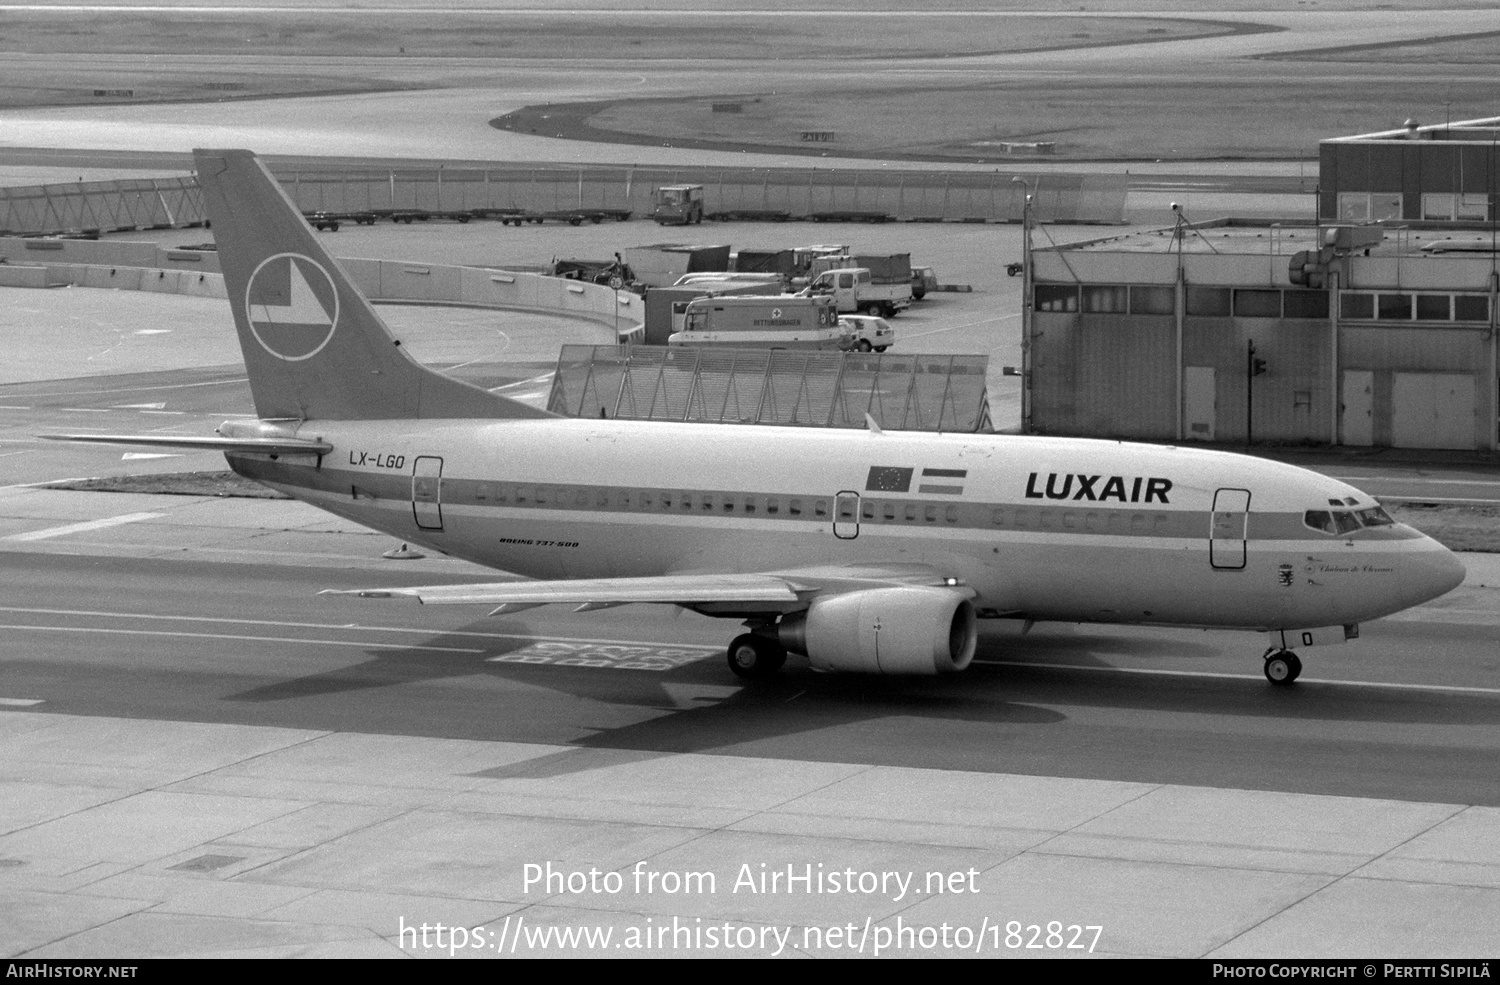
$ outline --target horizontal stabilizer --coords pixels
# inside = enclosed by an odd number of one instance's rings
[[[332,445],[322,441],[288,438],[175,437],[159,435],[46,434],[37,437],[47,440],[122,445],[163,447],[231,453],[246,453],[323,455],[332,452]]]

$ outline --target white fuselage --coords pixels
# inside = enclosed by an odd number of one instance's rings
[[[1369,495],[1323,475],[1277,462],[1213,451],[1092,440],[560,419],[309,422],[299,435],[328,441],[335,450],[315,463],[309,456],[230,455],[234,469],[332,512],[408,541],[495,568],[539,578],[613,577],[702,572],[770,572],[817,565],[920,563],[971,586],[979,613],[1051,620],[1289,629],[1359,623],[1436,597],[1462,581],[1464,568],[1444,547],[1404,525],[1387,523],[1330,534],[1307,525],[1309,511],[1353,513],[1378,507]]]

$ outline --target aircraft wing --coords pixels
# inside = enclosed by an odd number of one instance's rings
[[[924,585],[953,588],[960,584],[954,579],[944,577],[924,565],[887,565],[833,566],[760,573],[684,573],[660,576],[551,580],[520,580],[504,582],[343,590],[326,590],[321,594],[348,595],[369,598],[413,597],[425,604],[485,604],[499,606],[490,614],[503,614],[553,603],[579,604],[584,610],[634,603],[706,604],[710,603],[803,602],[815,595],[898,585]]]
[[[332,452],[332,446],[325,442],[305,439],[287,438],[177,437],[157,435],[53,434],[37,435],[46,440],[138,446],[168,447],[203,451],[238,452],[256,452],[272,454],[299,454],[320,455]]]

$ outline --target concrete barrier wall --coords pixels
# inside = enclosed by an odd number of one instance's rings
[[[6,263],[0,265],[0,287],[44,288],[52,286],[48,279],[48,268],[44,266],[24,266]]]
[[[543,312],[585,319],[616,328],[621,341],[641,341],[644,336],[644,303],[640,296],[599,285],[528,273],[500,271],[481,268],[355,258],[338,260],[357,286],[373,301],[421,302]],[[141,243],[111,241],[0,239],[0,286],[42,287],[64,285],[227,298],[216,254],[210,251],[185,251]]]

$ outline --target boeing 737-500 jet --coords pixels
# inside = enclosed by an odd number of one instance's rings
[[[982,434],[924,434],[855,430],[561,418],[442,375],[412,360],[252,152],[231,150],[194,153],[259,421],[224,423],[215,438],[67,435],[60,439],[221,448],[235,472],[402,540],[532,579],[477,584],[368,589],[366,597],[412,596],[428,604],[483,604],[502,614],[557,602],[592,609],[637,602],[672,603],[746,625],[727,649],[729,667],[744,678],[775,673],[793,651],[821,670],[910,675],[962,671],[975,656],[978,618],[1229,628],[1270,633],[1263,669],[1272,683],[1291,684],[1302,667],[1293,649],[1354,638],[1359,624],[1438,597],[1462,583],[1466,569],[1445,547],[1389,517],[1373,498],[1342,482],[1290,465],[1217,451],[1094,440]]]

